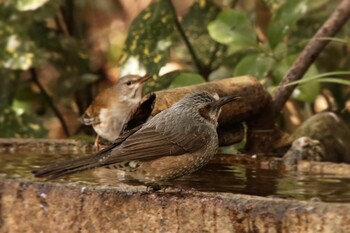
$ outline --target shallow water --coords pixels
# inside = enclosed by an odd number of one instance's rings
[[[173,186],[186,189],[189,188],[202,191],[213,192],[224,192],[262,196],[269,196],[302,200],[309,200],[331,202],[350,202],[350,179],[329,176],[304,174],[274,170],[258,169],[252,166],[239,164],[232,165],[226,164],[208,164],[205,167],[194,173],[170,182]],[[78,156],[79,155],[57,155],[47,154],[24,153],[20,154],[0,154],[0,177],[19,178],[25,178],[31,180],[38,179],[33,177],[31,170],[50,162]],[[92,170],[75,174],[56,180],[57,182],[87,184],[93,185],[100,184],[106,184],[97,171],[104,171],[110,169],[103,169]],[[126,180],[118,181],[116,177],[114,182],[107,184],[116,186],[121,182],[129,184],[133,184],[135,182]],[[113,182],[114,178],[109,178]]]

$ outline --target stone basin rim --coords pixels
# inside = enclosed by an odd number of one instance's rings
[[[113,186],[106,186],[102,184],[90,184],[68,183],[60,183],[53,180],[29,180],[21,178],[0,178],[0,185],[13,182],[18,183],[26,187],[31,186],[38,188],[38,192],[46,193],[42,190],[49,190],[57,188],[60,189],[65,188],[69,190],[80,190],[82,195],[93,192],[108,193],[124,195],[140,195],[163,196],[179,196],[183,197],[188,196],[202,198],[216,198],[228,200],[242,200],[262,202],[271,202],[271,204],[278,203],[301,205],[302,206],[304,205],[316,207],[332,207],[338,209],[346,209],[350,215],[350,203],[336,202],[313,201],[307,200],[287,199],[276,197],[268,197],[253,195],[224,192],[217,192],[201,191],[188,189],[182,189],[175,187],[168,187],[164,190],[156,191],[149,191],[146,185],[140,185],[134,186],[125,184],[123,187]]]

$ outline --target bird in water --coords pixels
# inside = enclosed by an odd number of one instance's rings
[[[213,94],[206,92],[197,92],[188,94],[169,108],[161,112],[142,125],[120,136],[113,144],[94,154],[66,161],[54,163],[32,172],[38,177],[49,177],[54,178],[92,168],[99,167],[104,167],[115,168],[124,171],[125,175],[132,178],[145,183],[156,183],[163,180],[173,179],[193,172],[205,165],[216,153],[218,149],[218,136],[216,130],[222,106],[240,98],[236,96],[228,96],[220,98],[217,94]]]

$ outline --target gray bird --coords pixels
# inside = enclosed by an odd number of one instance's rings
[[[132,130],[118,138],[112,145],[94,154],[66,161],[55,163],[34,171],[35,176],[40,177],[48,176],[53,178],[96,167],[103,167],[116,168],[125,171],[126,175],[133,178],[146,183],[153,183],[159,181],[176,178],[195,171],[205,165],[216,154],[218,147],[218,138],[216,130],[218,123],[218,119],[223,105],[239,98],[236,96],[230,96],[219,98],[217,94],[211,94],[206,91],[188,94],[170,108],[159,113],[139,128]]]
[[[123,77],[115,84],[99,93],[81,117],[81,122],[86,125],[92,125],[98,136],[96,137],[95,145],[98,146],[98,138],[99,136],[112,142],[117,139],[120,134],[125,122],[130,114],[135,110],[141,99],[143,86],[145,82],[151,77],[147,76],[128,75],[128,76]]]

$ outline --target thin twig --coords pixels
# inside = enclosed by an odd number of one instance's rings
[[[171,0],[168,0],[170,6],[173,13],[175,26],[177,29],[187,48],[197,69],[201,74],[201,72],[203,67],[201,62],[198,58],[193,48],[184,31],[178,19],[176,11],[174,6]]]
[[[214,62],[217,57],[217,54],[221,48],[221,44],[220,44],[216,42],[215,43],[214,47],[215,46],[211,54],[209,61],[207,65],[208,67],[211,71],[213,70],[212,66]]]
[[[54,17],[55,21],[56,24],[59,29],[64,36],[70,36],[70,32],[69,34],[68,28],[64,19],[63,14],[61,9],[60,11],[58,11],[57,15]]]
[[[56,116],[59,120],[66,135],[68,137],[70,136],[68,128],[66,123],[62,115],[59,111],[58,109],[53,102],[51,98],[46,91],[40,82],[37,76],[36,70],[33,68],[31,68],[30,71],[32,79],[34,82],[38,87],[45,100],[49,105],[53,111]]]
[[[350,0],[342,0],[334,11],[306,46],[294,63],[291,69],[287,73],[282,80],[278,88],[274,94],[273,99],[275,107],[275,112],[280,112],[286,102],[296,87],[298,85],[284,86],[287,84],[301,79],[308,69],[318,56],[320,53],[329,42],[328,40],[321,40],[317,38],[332,37],[337,33],[350,17]]]
[[[59,13],[62,17],[62,22],[66,27],[67,31],[70,36],[76,37],[76,33],[74,21],[74,17],[73,13],[75,9],[74,1],[72,0],[65,0],[63,5],[60,8]]]

